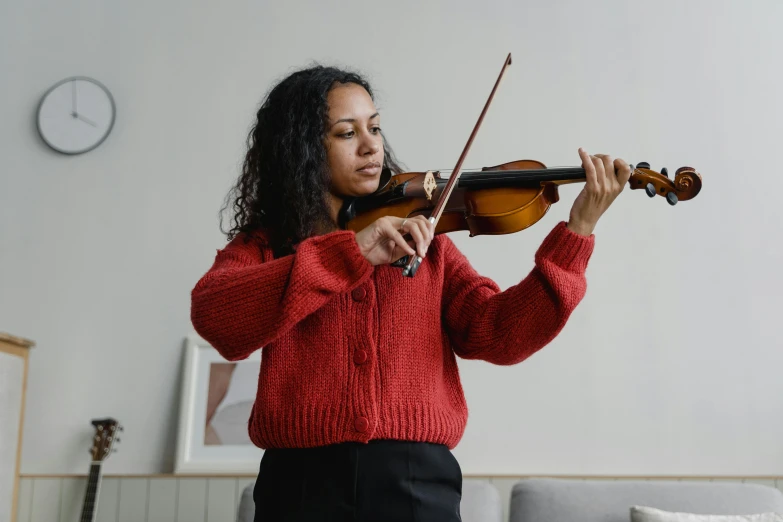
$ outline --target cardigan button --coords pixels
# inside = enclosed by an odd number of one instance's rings
[[[363,364],[367,361],[368,357],[368,354],[366,350],[362,349],[358,349],[354,352],[354,356],[353,359],[355,364],[359,365]]]
[[[352,296],[355,301],[361,301],[365,298],[366,294],[366,290],[362,287],[356,287],[352,292]]]
[[[362,416],[363,417],[358,417],[355,421],[355,426],[356,430],[363,433],[367,431],[369,427],[369,422],[367,418]]]

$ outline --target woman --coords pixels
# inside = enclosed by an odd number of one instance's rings
[[[630,167],[622,160],[578,151],[588,178],[570,213],[569,221],[557,224],[536,252],[534,269],[516,285],[502,292],[493,280],[478,274],[445,233],[434,236],[433,226],[423,218],[383,217],[358,233],[338,227],[340,210],[346,198],[361,197],[377,189],[382,169],[400,171],[383,137],[370,86],[357,74],[327,67],[314,67],[291,74],[271,90],[257,114],[242,172],[234,191],[234,227],[227,233],[229,241],[192,291],[192,321],[195,329],[229,361],[243,360],[256,350],[263,349],[257,395],[249,421],[249,435],[254,444],[265,449],[255,487],[256,520],[293,521],[351,520],[364,521],[458,521],[462,479],[460,467],[451,452],[463,434],[468,415],[455,356],[503,365],[518,364],[542,348],[558,334],[586,291],[585,270],[594,245],[593,228],[630,178]],[[414,278],[405,278],[392,262],[417,252],[424,259]]]

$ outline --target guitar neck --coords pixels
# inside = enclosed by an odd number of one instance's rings
[[[98,494],[100,486],[102,467],[102,462],[98,461],[91,464],[89,474],[84,500],[80,522],[94,522],[97,512]]]

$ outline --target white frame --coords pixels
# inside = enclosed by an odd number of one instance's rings
[[[213,362],[227,362],[208,342],[196,335],[188,335],[185,340],[185,356],[182,379],[176,457],[174,467],[174,474],[197,474],[208,473],[231,474],[257,474],[263,450],[253,445],[215,446],[204,446],[203,441],[203,432],[194,428],[203,426],[205,422],[206,398],[207,393],[206,386],[198,386],[208,382],[209,364]],[[261,350],[257,350],[243,361],[261,362]]]

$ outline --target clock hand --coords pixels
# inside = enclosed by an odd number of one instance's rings
[[[74,113],[76,118],[86,122],[94,127],[98,127],[97,126],[95,123],[79,114]]]
[[[77,113],[76,89],[76,85],[75,81],[71,81],[72,87],[72,100],[73,114],[76,115]]]

